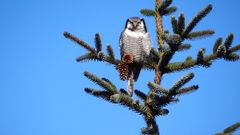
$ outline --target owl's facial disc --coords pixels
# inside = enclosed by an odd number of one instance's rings
[[[140,20],[129,20],[127,26],[128,29],[132,31],[142,30],[140,29],[144,28],[144,25],[142,21]]]

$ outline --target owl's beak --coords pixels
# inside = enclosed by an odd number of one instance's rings
[[[136,29],[138,25],[138,23],[133,23],[133,28]]]

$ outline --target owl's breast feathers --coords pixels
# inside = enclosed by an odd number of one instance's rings
[[[145,62],[143,61],[147,59],[145,58],[149,55],[152,45],[149,33],[145,32],[134,32],[127,29],[122,32],[120,40],[121,54],[123,57],[124,53],[132,54],[134,57],[134,62],[138,62],[140,63]]]

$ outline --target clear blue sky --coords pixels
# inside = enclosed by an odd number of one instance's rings
[[[92,45],[95,32],[99,32],[102,36],[103,44],[111,43],[118,57],[119,57],[118,43],[118,38],[127,18],[133,16],[141,16],[138,11],[142,8],[153,8],[153,0],[67,0],[43,0],[39,1],[29,0],[1,0],[0,5],[0,27],[1,31],[0,36],[0,57],[1,61],[0,72],[0,135],[114,135],[138,135],[141,128],[146,126],[142,117],[123,107],[111,104],[86,94],[83,90],[86,87],[99,88],[84,77],[82,73],[86,70],[93,72],[99,76],[106,77],[118,84],[118,88],[125,88],[125,82],[119,82],[117,73],[112,66],[102,63],[79,63],[75,62],[75,58],[86,51],[64,37],[62,32],[67,31],[83,39]],[[199,91],[180,97],[180,102],[176,104],[172,104],[167,107],[170,111],[169,116],[156,118],[162,135],[210,135],[240,120],[240,109],[239,105],[240,91],[239,79],[240,73],[240,65],[239,61],[234,63],[227,62],[222,61],[215,61],[212,67],[208,69],[200,68],[192,69],[196,76],[188,85],[199,84],[200,88]],[[188,22],[199,10],[209,3],[214,4],[214,11],[199,24],[196,30],[212,28],[216,31],[216,34],[210,38],[193,41],[193,47],[191,50],[175,55],[174,61],[184,60],[186,56],[191,55],[195,57],[199,48],[207,48],[207,53],[211,52],[213,44],[217,37],[226,37],[229,32],[233,32],[236,38],[234,44],[240,44],[240,31],[239,26],[240,22],[239,9],[240,2],[236,0],[176,0],[173,4],[179,7],[178,12],[173,15],[177,16],[182,12],[184,12]],[[146,81],[153,81],[153,72],[142,71],[139,81],[136,84],[136,88],[141,89],[147,93]],[[191,71],[185,71],[183,72],[166,75],[163,81],[163,85],[168,88],[183,75]],[[154,20],[151,18],[146,18],[147,25],[156,46]],[[171,29],[170,24],[169,17],[164,17],[164,29]]]

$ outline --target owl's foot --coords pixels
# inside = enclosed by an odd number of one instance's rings
[[[134,56],[132,54],[126,53],[123,55],[122,61],[128,64],[129,64],[133,63],[134,59]]]

